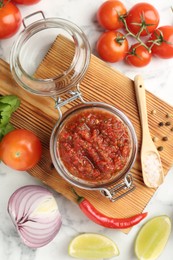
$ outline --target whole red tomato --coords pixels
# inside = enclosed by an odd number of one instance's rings
[[[158,11],[155,8],[155,7],[148,3],[138,3],[131,8],[126,18],[127,25],[130,31],[134,34],[138,34],[141,29],[142,28],[143,28],[140,34],[141,36],[145,36],[149,34],[154,31],[157,27],[160,19]]]
[[[4,136],[0,144],[0,160],[1,160],[8,166],[14,169],[19,170],[28,170],[30,169],[37,164],[41,157],[42,152],[42,148],[41,143],[37,136],[32,132],[28,130],[24,129],[18,129],[10,132]]]
[[[107,1],[102,4],[99,8],[97,12],[97,19],[100,25],[106,29],[111,30],[115,30],[123,27],[123,24],[119,17],[126,14],[128,12],[123,4],[123,3],[117,0],[113,0],[111,1]]]
[[[26,5],[30,5],[35,4],[41,1],[42,0],[14,0],[12,1],[18,4]]]
[[[151,52],[150,54],[146,47],[143,46],[138,43],[136,43],[131,46],[128,53],[125,58],[125,61],[129,64],[138,67],[142,67],[148,65],[151,60],[152,56]]]
[[[96,48],[99,55],[103,60],[110,62],[116,62],[122,60],[125,56],[128,51],[128,42],[126,38],[123,37],[125,36],[121,33],[117,31],[107,31],[101,35],[97,42],[97,44]]]
[[[20,27],[21,23],[21,14],[18,8],[12,3],[6,0],[4,1],[0,1],[0,39],[4,39],[12,36],[17,32]]]
[[[154,31],[149,39],[148,45],[151,46],[151,44],[154,42],[152,41],[156,42],[151,49],[151,50],[154,55],[164,59],[173,58],[173,26],[163,26],[158,28]]]

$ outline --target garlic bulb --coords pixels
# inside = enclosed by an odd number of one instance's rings
[[[56,201],[54,197],[51,192],[44,188],[40,186],[36,185],[27,185],[29,186],[24,186],[16,190],[11,196],[8,203],[8,211],[11,218],[24,244],[32,248],[38,248],[43,246],[49,243],[58,233],[62,223],[61,218]]]

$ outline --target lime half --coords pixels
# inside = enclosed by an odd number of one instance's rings
[[[140,230],[137,236],[135,243],[135,252],[138,259],[143,260],[154,260],[158,258],[158,257],[162,252],[168,240],[171,230],[171,222],[168,216],[162,215],[164,216],[161,216],[155,217],[149,220]]]
[[[116,244],[112,240],[105,236],[100,234],[94,233],[87,233],[76,236],[71,242],[70,242],[68,250],[69,255],[80,259],[95,259],[110,258],[114,256],[118,256],[119,254],[119,250]]]

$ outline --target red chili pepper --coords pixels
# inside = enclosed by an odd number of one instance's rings
[[[138,214],[128,218],[112,218],[103,214],[96,209],[88,200],[81,196],[80,196],[73,190],[77,197],[77,201],[79,205],[80,208],[87,217],[94,222],[98,224],[107,228],[122,229],[129,228],[137,224],[146,217],[148,213],[147,212]]]

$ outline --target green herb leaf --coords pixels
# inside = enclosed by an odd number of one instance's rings
[[[13,95],[8,95],[6,96],[1,96],[0,99],[0,108],[1,106],[1,105],[5,104],[6,105],[10,105],[11,109],[11,112],[13,112],[19,107],[20,103],[20,101],[18,97]]]
[[[13,130],[14,130],[14,128],[11,123],[6,124],[2,129],[0,126],[0,141],[3,137],[4,136],[9,132]]]
[[[14,129],[13,127],[9,122],[12,114],[20,105],[20,101],[18,97],[14,95],[7,95],[5,96],[0,96],[0,142],[3,137],[3,136]]]

